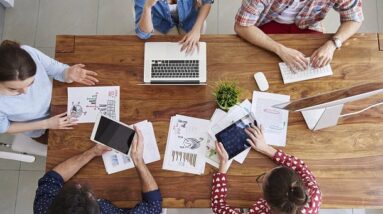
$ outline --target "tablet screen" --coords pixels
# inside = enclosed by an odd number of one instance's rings
[[[104,144],[125,154],[127,154],[129,151],[135,132],[134,130],[128,127],[107,118],[101,115],[95,135],[94,140],[100,143]]]
[[[223,130],[217,134],[216,135],[216,139],[223,144],[224,147],[228,154],[229,158],[230,159],[234,157],[240,153],[245,150],[250,146],[246,140],[247,139],[249,138],[244,129],[248,127],[249,123],[248,123],[242,120],[239,120]]]

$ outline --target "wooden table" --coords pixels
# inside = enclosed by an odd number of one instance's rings
[[[280,60],[277,56],[249,44],[234,35],[220,35],[202,36],[201,41],[207,42],[208,78],[208,86],[142,86],[143,76],[144,42],[133,36],[57,36],[56,59],[67,64],[85,63],[88,69],[98,72],[101,85],[121,85],[121,121],[130,124],[146,119],[153,122],[160,152],[163,159],[170,117],[177,114],[209,119],[217,106],[213,98],[211,87],[219,80],[229,79],[238,81],[243,91],[243,98],[251,99],[253,90],[258,90],[253,77],[254,72],[263,70],[270,84],[269,92],[290,94],[292,99],[296,99],[368,82],[383,80],[383,52],[379,51],[378,34],[358,34],[346,42],[340,51],[336,51],[332,65],[334,76],[291,84],[284,85],[277,64]],[[305,161],[316,176],[323,193],[323,208],[347,208],[356,207],[383,208],[383,107],[378,107],[367,111],[359,115],[341,119],[338,126],[314,132],[308,130],[300,113],[290,113],[286,152],[299,157]],[[210,192],[212,173],[216,170],[208,165],[203,176],[161,170],[162,160],[148,165],[160,187],[164,198],[163,207],[210,207]],[[140,184],[134,169],[111,175],[106,174],[101,158],[96,158],[83,168],[73,179],[77,182],[89,183],[98,197],[109,199],[119,206],[124,207],[131,206],[140,199]],[[228,202],[234,207],[248,207],[262,195],[255,181],[256,176],[274,167],[273,162],[252,150],[243,165],[233,163],[229,171],[229,189]],[[51,169],[62,161],[91,147],[93,144],[89,139],[93,124],[81,124],[73,131],[49,131],[47,170]],[[275,35],[273,39],[309,55],[332,35]],[[68,85],[54,82],[52,107],[54,114],[66,111]],[[344,113],[360,110],[369,105],[383,101],[383,95],[345,105]],[[176,41],[181,37],[171,37],[155,36],[147,41]]]

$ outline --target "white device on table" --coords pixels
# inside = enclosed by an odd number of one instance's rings
[[[309,65],[306,70],[293,72],[289,68],[286,63],[282,62],[279,65],[282,76],[284,83],[285,84],[302,81],[312,79],[318,78],[326,76],[330,76],[334,74],[333,73],[330,64],[327,65],[321,68],[312,68],[311,65],[311,61]],[[311,58],[306,58],[309,62]]]
[[[376,82],[355,86],[350,88],[334,91],[319,95],[276,105],[272,107],[297,112],[301,112],[309,129],[313,131],[337,125],[339,118],[361,113],[369,109],[383,104],[382,102],[371,105],[359,111],[341,115],[344,104],[350,102],[362,99],[383,93],[383,82]]]
[[[94,141],[93,142],[105,145],[123,154],[128,155],[130,151],[131,144],[135,135],[135,130],[131,128],[127,125],[100,114],[98,114],[94,125],[90,140]]]
[[[144,83],[159,84],[206,84],[207,77],[206,60],[206,42],[199,42],[199,51],[195,50],[193,54],[186,54],[185,51],[181,52],[181,45],[176,42],[145,42]]]
[[[265,91],[269,89],[269,85],[267,80],[263,72],[258,72],[254,74],[254,79],[255,79],[259,89],[261,90],[259,91]]]

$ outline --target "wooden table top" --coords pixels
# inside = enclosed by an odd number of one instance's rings
[[[228,79],[238,81],[242,89],[243,98],[251,99],[253,90],[258,90],[253,77],[254,72],[263,70],[270,84],[269,92],[291,95],[292,100],[369,82],[383,81],[383,51],[379,51],[378,34],[357,34],[345,43],[341,49],[336,51],[332,65],[334,76],[284,85],[277,64],[280,60],[277,56],[247,43],[234,35],[207,35],[200,38],[207,43],[208,86],[147,86],[139,85],[143,80],[144,41],[140,40],[134,36],[57,36],[56,59],[67,64],[85,63],[88,69],[98,72],[100,81],[99,85],[121,85],[120,121],[130,124],[146,119],[152,120],[162,160],[148,165],[160,187],[164,200],[163,207],[210,207],[211,178],[215,169],[207,165],[204,176],[162,170],[162,163],[169,126],[170,117],[177,114],[209,119],[217,106],[212,95],[212,88],[216,81]],[[340,119],[338,126],[315,132],[308,130],[300,113],[290,113],[287,140],[287,145],[283,150],[304,160],[315,175],[323,193],[323,208],[349,208],[354,207],[383,208],[383,107],[377,107],[358,115]],[[120,207],[128,207],[134,205],[140,198],[140,184],[134,169],[110,175],[106,174],[101,158],[96,158],[83,168],[74,176],[73,180],[90,184],[97,197],[110,200]],[[228,201],[230,205],[237,207],[248,207],[262,196],[254,177],[276,166],[272,161],[252,150],[243,164],[233,163],[229,171],[229,186]],[[89,140],[93,124],[80,124],[76,129],[68,131],[49,131],[47,171],[61,162],[91,147],[93,143]],[[312,52],[332,36],[330,35],[276,35],[271,37],[281,43],[298,50],[309,56]],[[54,114],[66,111],[68,85],[55,81],[53,93],[52,110]],[[343,113],[353,112],[364,108],[369,105],[383,101],[383,94],[345,105]],[[181,37],[171,36],[153,36],[149,41],[177,41]]]

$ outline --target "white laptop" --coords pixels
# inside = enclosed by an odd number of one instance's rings
[[[195,50],[193,54],[186,55],[184,50],[182,53],[180,50],[182,46],[177,42],[147,42],[145,45],[144,78],[144,83],[157,84],[206,84],[207,75],[206,66],[206,42],[199,42],[199,51]]]

